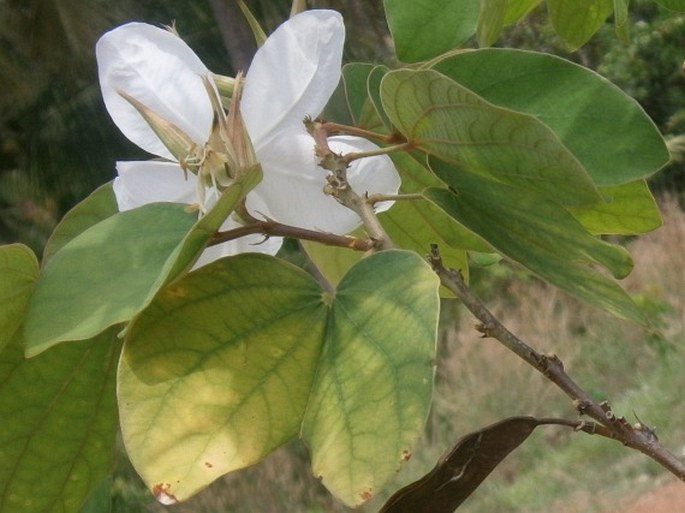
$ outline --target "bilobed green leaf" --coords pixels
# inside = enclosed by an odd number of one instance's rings
[[[24,333],[27,345],[26,355],[33,356],[60,342],[89,339],[112,325],[127,321],[148,304],[156,292],[163,284],[176,277],[193,263],[221,223],[250,189],[260,180],[260,169],[255,169],[230,186],[210,212],[197,221],[197,215],[186,212],[184,205],[167,203],[148,204],[133,210],[118,213],[90,227],[67,243],[49,261],[38,280],[27,311]]]
[[[67,243],[85,230],[118,212],[116,200],[112,188],[112,182],[108,182],[97,189],[68,212],[57,225],[46,244],[43,254],[43,261],[41,265],[45,266],[49,259]]]
[[[123,437],[131,461],[158,499],[166,504],[185,499],[225,473],[254,463],[299,432],[304,418],[303,437],[311,447],[314,469],[331,491],[348,504],[357,504],[371,497],[407,456],[429,409],[438,308],[437,279],[419,255],[395,250],[366,257],[349,271],[331,298],[309,274],[285,262],[263,255],[247,254],[223,259],[191,273],[162,289],[147,309],[135,318],[128,330],[119,373],[119,401]]]
[[[612,0],[547,0],[548,13],[554,29],[570,50],[575,50],[587,42],[604,23],[613,10]]]
[[[38,263],[35,255],[31,249],[21,244],[12,244],[10,245],[0,246],[0,353],[15,335],[23,320],[28,302],[39,273]]]
[[[484,47],[492,45],[499,37],[504,25],[505,16],[507,11],[507,0],[480,0],[480,11],[478,20],[476,33],[479,46]]]
[[[384,227],[390,238],[398,247],[414,251],[420,254],[426,254],[431,243],[437,243],[441,249],[441,254],[446,264],[453,268],[460,269],[466,277],[468,273],[468,262],[466,249],[458,246],[463,239],[459,236],[467,230],[454,222],[432,204],[423,202],[415,202],[403,201],[394,206],[390,211],[383,213],[380,217]],[[469,238],[475,238],[470,233]],[[482,241],[478,242],[483,245]]]
[[[636,181],[617,186],[601,188],[601,192],[606,200],[589,207],[568,208],[587,230],[594,234],[608,234],[631,235],[649,232],[661,226],[662,220],[656,202],[644,180]]]
[[[384,227],[392,234],[390,238],[402,247],[413,250],[420,254],[428,250],[433,243],[440,245],[442,255],[443,246],[454,248],[486,252],[492,249],[483,239],[444,213],[429,202],[420,201],[397,201],[393,207],[379,215]],[[430,171],[411,156],[405,153],[394,153],[391,158],[402,176],[402,186],[399,192],[406,193],[414,193],[421,192],[429,187],[442,187],[443,183]],[[399,239],[416,241],[406,246],[400,243]],[[414,227],[407,226],[403,227],[407,222]]]
[[[378,114],[369,96],[367,84],[369,77],[376,67],[372,64],[356,63],[345,64],[342,71],[345,95],[345,99],[353,125],[370,130],[378,130],[382,128],[383,123]]]
[[[396,52],[399,59],[405,62],[416,62],[429,59],[461,45],[475,33],[479,12],[479,0],[461,0],[457,2],[453,0],[384,0],[387,21],[395,43]]]
[[[646,178],[669,162],[669,153],[657,128],[638,103],[608,81],[594,72],[553,55],[510,49],[483,49],[451,56],[436,63],[434,68],[495,105],[533,115],[549,127],[582,164],[597,185],[612,186]]]
[[[533,116],[493,105],[448,77],[433,70],[398,70],[386,74],[381,85],[381,93],[385,110],[398,130],[419,149],[460,166],[469,171],[534,190],[563,204],[583,205],[595,202],[600,199],[598,192],[582,165],[549,128]]]
[[[645,322],[642,313],[629,297],[614,281],[592,269],[588,264],[601,264],[618,277],[625,277],[633,267],[630,255],[621,247],[610,244],[590,235],[572,215],[559,205],[524,189],[497,183],[452,168],[432,159],[431,164],[435,172],[453,188],[454,192],[443,189],[430,189],[424,193],[426,197],[467,227],[481,236],[498,251],[521,264],[545,279],[581,299],[603,307],[619,316],[639,322]]]
[[[508,0],[507,3],[504,24],[509,25],[515,23],[543,1],[541,0]]]
[[[0,455],[0,513],[70,513],[78,511],[81,504],[110,471],[113,462],[117,421],[115,390],[115,373],[120,346],[116,338],[116,330],[110,330],[93,339],[59,346],[35,358],[24,359],[21,340],[17,337],[0,356]]]
[[[302,437],[310,448],[313,472],[332,493],[350,506],[361,504],[376,494],[405,459],[410,457],[413,444],[425,422],[431,397],[438,307],[438,280],[424,261],[414,253],[392,250],[379,253],[360,261],[339,284],[329,317],[326,341],[302,427]]]
[[[184,500],[223,474],[255,463],[298,433],[322,345],[327,313],[320,288],[310,276],[294,266],[267,256],[247,254],[218,261],[202,268],[163,289],[148,308],[136,319],[127,335],[118,378],[121,423],[124,440],[131,461],[158,499],[169,502]]]

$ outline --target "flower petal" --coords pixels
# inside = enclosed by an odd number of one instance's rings
[[[360,224],[360,219],[356,214],[323,192],[327,172],[318,166],[314,153],[314,141],[308,134],[299,134],[294,136],[280,137],[274,140],[257,154],[265,174],[263,180],[247,197],[247,206],[251,213],[258,213],[261,205],[268,205],[269,212],[261,212],[280,222],[304,228],[336,233],[348,233]],[[401,180],[388,156],[383,155],[354,162],[348,171],[350,183],[358,194],[371,193],[396,194]],[[330,139],[331,147],[336,152],[366,151],[378,148],[372,142],[356,137],[337,137]]]
[[[129,210],[152,202],[171,202],[192,204],[196,202],[196,176],[189,173],[186,181],[180,167],[177,163],[158,161],[117,162],[118,177],[114,179],[113,188],[120,211]],[[266,239],[262,234],[253,234],[205,249],[193,268],[198,268],[222,257],[248,252],[254,252],[275,255],[282,245],[282,237],[273,237]],[[224,231],[239,227],[239,223],[230,217],[222,225],[221,230]],[[208,209],[213,205],[207,204]],[[261,206],[260,211],[266,210]]]
[[[345,31],[341,15],[333,10],[311,10],[298,14],[284,23],[272,34],[257,52],[246,76],[241,106],[246,125],[255,147],[263,145],[283,130],[295,129],[300,132],[304,132],[302,121],[306,115],[316,117],[322,111],[339,82]]]
[[[142,23],[130,23],[116,28],[102,36],[96,46],[99,78],[104,102],[111,117],[125,136],[148,152],[165,158],[174,159],[169,152],[135,108],[117,92],[124,91],[167,120],[180,128],[193,140],[202,144],[207,141],[213,116],[212,108],[201,78],[209,75],[209,71],[192,50],[177,36],[166,30]]]
[[[178,164],[173,162],[155,161],[129,161],[127,162],[117,162],[117,171],[118,175],[113,184],[113,188],[120,211],[129,210],[152,202],[174,202],[191,204],[197,202],[196,187],[196,176],[189,172],[187,178]]]

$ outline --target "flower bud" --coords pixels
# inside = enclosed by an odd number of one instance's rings
[[[257,158],[250,138],[244,123],[240,110],[240,98],[242,90],[243,77],[240,73],[235,80],[228,114],[227,116],[212,83],[204,76],[203,81],[211,102],[214,113],[214,118],[212,128],[207,145],[207,154],[221,155],[226,165],[223,171],[227,173],[229,178],[235,178],[241,176],[247,170],[258,164]],[[207,167],[206,172],[211,174],[216,172],[213,167]]]
[[[194,155],[198,150],[198,144],[194,141],[184,132],[179,127],[163,118],[138,100],[121,89],[117,92],[134,107],[141,115],[173,156],[183,165],[183,162],[188,159],[189,155]]]

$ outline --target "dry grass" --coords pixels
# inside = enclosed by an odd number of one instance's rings
[[[685,331],[685,215],[674,198],[665,198],[660,205],[665,224],[658,230],[636,240],[630,247],[635,263],[635,272],[625,280],[627,289],[632,292],[646,294],[660,298],[672,308],[674,315],[670,316],[669,321],[663,332],[667,339],[673,339]]]
[[[654,312],[655,325],[664,322],[660,333],[648,332],[574,300],[552,287],[534,280],[506,279],[501,293],[488,302],[491,309],[516,334],[539,351],[559,354],[569,373],[597,399],[609,398],[638,411],[672,431],[664,441],[677,449],[685,440],[685,430],[673,428],[685,411],[678,398],[685,384],[685,373],[682,366],[685,331],[685,215],[673,200],[666,199],[661,205],[666,224],[659,230],[628,243],[635,260],[635,270],[623,285]],[[576,417],[569,400],[539,374],[502,348],[496,341],[480,338],[473,328],[474,320],[462,312],[449,322],[441,341],[441,354],[434,406],[422,444],[414,453],[414,457],[389,488],[388,493],[421,475],[433,465],[438,456],[464,434],[507,416],[527,414],[549,416]],[[609,442],[555,428],[543,429],[498,468],[491,479],[459,510],[467,512],[508,511],[557,511],[567,513],[601,511],[615,496],[600,492],[609,484],[622,493],[659,469],[645,470],[645,459]],[[228,476],[186,504],[165,509],[149,503],[147,512],[199,513],[314,512],[341,513],[349,510],[336,503],[309,473],[306,452],[297,442],[279,450],[257,466]],[[595,477],[589,466],[609,467],[607,481]],[[362,511],[377,511],[383,496]]]
[[[556,353],[562,358],[569,373],[597,399],[611,399],[621,414],[634,421],[633,411],[658,428],[663,443],[679,453],[685,442],[685,429],[680,426],[685,410],[680,397],[685,385],[683,359],[685,352],[685,215],[673,199],[665,199],[661,206],[665,222],[662,228],[627,244],[635,259],[635,270],[623,285],[654,313],[653,320],[659,330],[650,332],[617,320],[597,310],[574,301],[546,284],[512,281],[505,294],[491,302],[490,307],[509,328],[539,351]],[[510,512],[557,511],[567,513],[610,511],[607,506],[621,496],[628,496],[652,485],[660,469],[641,456],[602,440],[582,440],[576,435],[560,429],[543,429],[493,473],[493,478],[459,511],[470,512],[506,511]],[[491,341],[477,338],[469,322],[461,322],[448,336],[451,349],[443,363],[437,399],[442,415],[459,419],[460,428],[472,429],[508,415],[528,414],[574,418],[571,402],[536,372]]]

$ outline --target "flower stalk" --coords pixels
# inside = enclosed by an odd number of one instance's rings
[[[326,121],[320,121],[328,134],[342,134],[358,136],[377,141],[391,145],[405,143],[409,144],[405,137],[397,132],[393,132],[389,134],[384,134],[368,130],[363,128]]]
[[[365,252],[376,248],[376,243],[373,239],[366,237],[357,237],[349,235],[341,235],[286,225],[270,219],[264,220],[254,219],[251,223],[229,230],[216,233],[207,245],[212,246],[235,240],[250,234],[262,234],[266,240],[270,237],[288,237],[300,240],[305,240],[319,243],[330,246]]]
[[[376,149],[363,152],[357,152],[349,153],[344,156],[345,160],[348,164],[356,160],[369,157],[381,155],[385,155],[389,154],[393,152],[404,151],[408,151],[412,149],[412,145],[406,142],[390,146]]]

